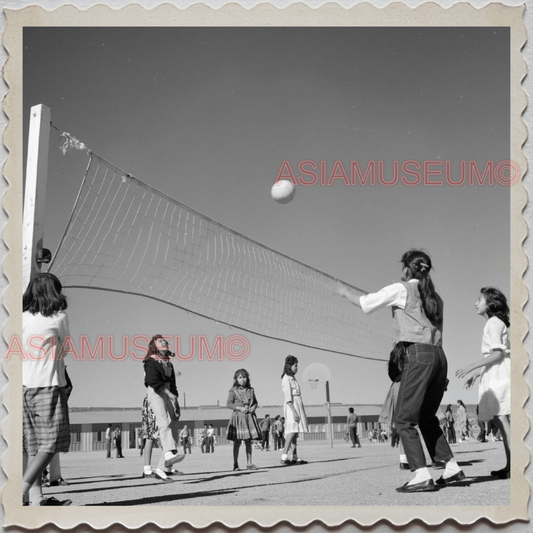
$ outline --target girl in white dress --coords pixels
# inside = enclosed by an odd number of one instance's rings
[[[298,370],[298,359],[292,355],[286,356],[284,370],[282,376],[282,388],[284,396],[284,406],[285,428],[286,440],[281,460],[281,464],[287,465],[292,464],[307,464],[307,462],[298,458],[297,449],[297,441],[299,433],[304,433],[308,432],[308,426],[304,406],[301,397],[300,388],[295,376]],[[289,448],[292,452],[292,456],[289,461]]]
[[[509,314],[509,309],[506,298],[499,290],[491,287],[481,288],[481,294],[475,305],[477,314],[482,316],[487,320],[483,331],[482,346],[483,359],[479,360],[456,371],[456,376],[462,378],[470,374],[469,378],[465,383],[465,388],[470,388],[480,376],[479,395],[479,421],[493,421],[500,431],[503,439],[506,456],[506,464],[504,468],[495,471],[491,471],[491,475],[504,479],[510,477],[510,346],[508,329],[510,325]]]

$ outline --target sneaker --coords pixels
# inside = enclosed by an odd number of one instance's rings
[[[59,500],[53,497],[48,497],[50,498],[45,498],[41,501],[39,505],[42,506],[68,506],[72,504],[72,500]]]
[[[65,485],[69,485],[69,482],[68,482],[62,478],[57,479],[59,480],[50,481],[49,486],[51,487]]]

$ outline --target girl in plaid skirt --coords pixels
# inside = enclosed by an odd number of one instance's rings
[[[69,420],[66,389],[67,383],[63,353],[64,342],[69,336],[68,318],[65,312],[67,305],[60,281],[53,274],[41,273],[32,278],[23,297],[23,348],[24,354],[22,366],[23,402],[23,446],[24,458],[27,465],[24,471],[22,488],[24,505],[51,506],[71,505],[71,500],[60,501],[55,498],[43,498],[41,484],[42,474],[57,452],[69,452],[70,442]]]
[[[245,442],[247,465],[247,470],[257,470],[257,468],[252,462],[252,440],[259,440],[261,437],[261,433],[255,412],[258,405],[254,390],[251,386],[249,373],[244,369],[240,369],[235,372],[233,388],[229,392],[227,403],[227,407],[233,411],[227,427],[227,439],[233,441],[234,472],[240,470],[238,464],[238,458],[241,441]]]

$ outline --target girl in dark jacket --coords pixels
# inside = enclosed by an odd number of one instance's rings
[[[168,342],[160,335],[155,335],[150,342],[147,354],[143,361],[145,376],[144,382],[148,392],[147,394],[149,405],[154,413],[159,431],[159,437],[163,451],[155,474],[155,478],[169,483],[174,480],[166,475],[165,470],[171,469],[172,465],[183,460],[185,455],[178,455],[177,443],[179,439],[178,423],[180,416],[180,407],[178,401],[178,393],[176,385],[176,376],[171,360],[174,355],[169,349]]]

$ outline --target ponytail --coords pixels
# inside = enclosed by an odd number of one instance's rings
[[[429,320],[437,326],[441,326],[443,321],[443,307],[442,300],[436,291],[433,282],[429,273],[432,267],[431,260],[428,254],[420,250],[412,249],[402,255],[401,261],[407,271],[408,279],[418,279],[418,288],[424,312]]]

